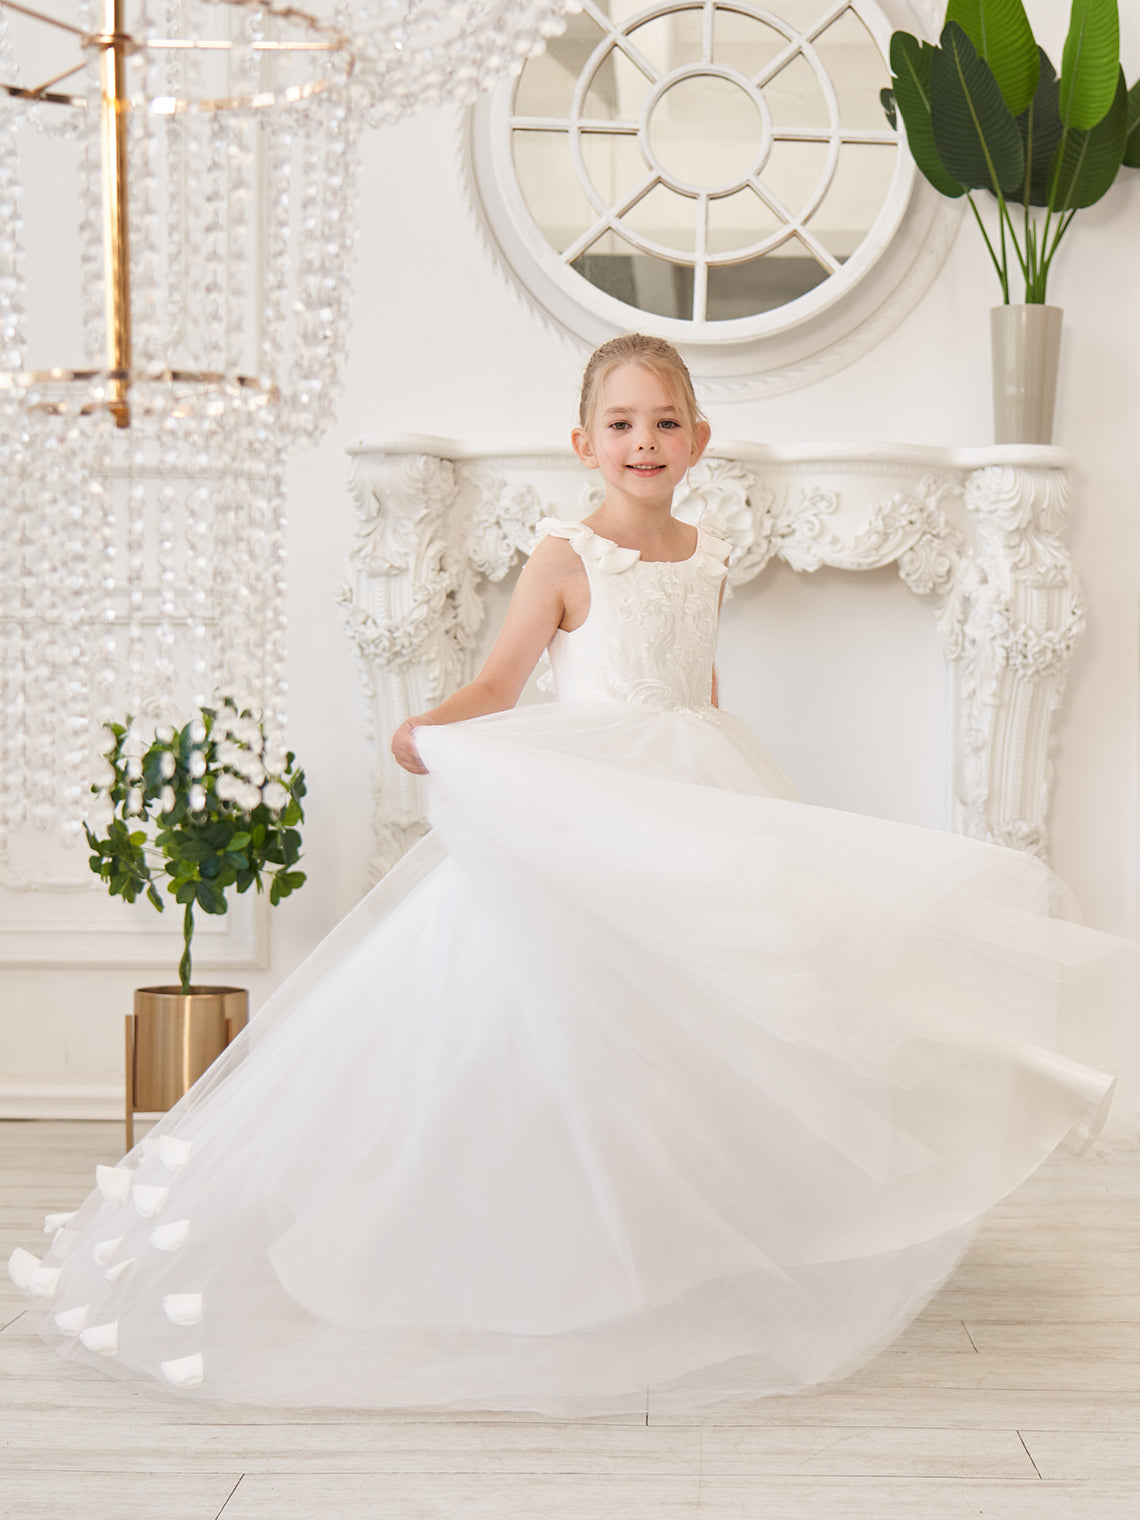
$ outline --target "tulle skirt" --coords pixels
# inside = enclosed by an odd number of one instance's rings
[[[417,732],[429,777],[433,830],[321,945],[204,1078],[59,1228],[42,1265],[21,1251],[13,1263],[43,1337],[63,1355],[208,1397],[272,1404],[523,1410],[562,1415],[697,1408],[727,1399],[790,1391],[845,1376],[898,1335],[954,1268],[979,1217],[1066,1139],[1086,1137],[1102,1122],[1115,1071],[1136,1061],[1135,947],[1080,925],[1062,883],[1034,858],[971,840],[805,805],[747,728],[722,714],[654,713],[626,705],[560,703]]]

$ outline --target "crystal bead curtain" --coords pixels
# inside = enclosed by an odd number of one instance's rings
[[[133,38],[159,40],[127,58],[127,176],[130,198],[129,385],[110,366],[106,345],[105,166],[100,156],[100,50],[90,44],[69,105],[7,98],[0,119],[0,327],[4,372],[0,380],[0,679],[5,717],[0,764],[0,828],[10,832],[26,820],[77,834],[89,806],[106,717],[131,712],[153,721],[176,721],[220,692],[265,713],[271,770],[283,754],[286,712],[284,455],[317,440],[332,418],[347,330],[356,126],[348,80],[353,56],[344,38],[281,9],[193,0],[144,0],[126,18]],[[82,285],[82,354],[60,356],[70,375],[29,361],[25,331],[27,275],[19,201],[21,162],[36,132],[71,138],[80,190],[77,234]],[[81,5],[76,24],[90,34],[102,18]],[[214,48],[162,46],[171,40],[213,42]],[[0,62],[10,82],[16,65],[8,46]]]

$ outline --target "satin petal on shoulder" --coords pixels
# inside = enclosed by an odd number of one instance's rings
[[[604,573],[619,573],[640,560],[640,551],[622,547],[598,534],[584,523],[574,522],[549,517],[540,521],[537,530],[538,539],[549,536],[566,539],[581,556],[588,556]]]
[[[712,530],[699,528],[699,539],[696,563],[698,569],[709,578],[717,580],[722,579],[727,575],[727,560],[731,552],[731,545]]]
[[[592,532],[586,547],[601,571],[608,573],[619,573],[629,568],[641,559],[640,551],[621,546]]]

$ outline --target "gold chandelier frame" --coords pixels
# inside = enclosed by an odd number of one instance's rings
[[[126,82],[126,64],[132,55],[153,50],[220,52],[241,48],[269,55],[319,52],[343,55],[345,83],[354,71],[355,57],[349,37],[311,14],[273,0],[210,0],[237,10],[258,10],[314,33],[312,40],[238,42],[222,39],[133,38],[126,30],[127,0],[102,0],[103,30],[90,33],[14,0],[0,0],[1,6],[75,36],[82,50],[100,50],[100,116],[106,312],[106,370],[56,369],[0,374],[0,391],[34,392],[41,386],[105,384],[106,399],[89,399],[77,409],[80,416],[107,409],[120,429],[131,424],[130,387],[139,378],[183,388],[182,402],[202,392],[228,389],[251,393],[265,403],[276,396],[276,386],[255,377],[210,371],[166,370],[140,377],[133,374],[131,338],[128,114],[132,109]],[[197,100],[162,95],[146,102],[146,112],[157,115],[260,110],[310,99],[333,87],[333,80],[319,79],[273,91],[258,91],[247,95]],[[13,98],[86,109],[86,97],[58,93],[53,88],[87,67],[86,60],[30,89],[0,82],[0,89]],[[67,401],[38,398],[27,403],[31,409],[52,414],[67,413]],[[177,402],[170,415],[181,415]]]

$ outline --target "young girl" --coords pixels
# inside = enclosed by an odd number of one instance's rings
[[[604,503],[581,525],[548,520],[480,677],[394,735],[396,757],[427,778],[433,830],[333,933],[187,1097],[119,1167],[99,1169],[96,1192],[58,1230],[44,1262],[21,1250],[11,1263],[44,1338],[63,1354],[209,1396],[262,1402],[529,1410],[558,1414],[680,1410],[734,1397],[790,1391],[845,1375],[899,1334],[954,1267],[977,1219],[1070,1134],[1095,1128],[1113,1085],[1091,1056],[1118,1043],[1136,1004],[1132,946],[1069,921],[1063,887],[1038,860],[979,842],[803,805],[752,734],[717,708],[713,656],[727,545],[670,515],[672,493],[709,441],[683,362],[666,343],[634,336],[603,345],[588,364],[574,449],[605,483]],[[512,710],[543,648],[549,648],[559,701]]]

